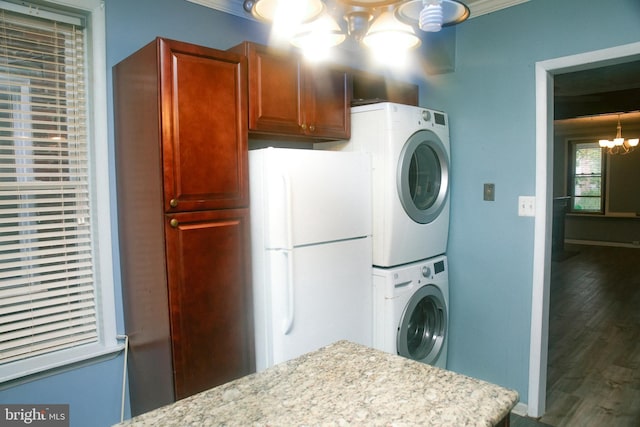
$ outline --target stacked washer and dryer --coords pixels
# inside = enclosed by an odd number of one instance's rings
[[[449,286],[446,254],[449,224],[449,167],[450,151],[448,118],[445,113],[425,108],[392,103],[378,103],[351,108],[352,125],[351,138],[348,142],[337,145],[334,149],[369,152],[372,158],[373,206],[373,326],[374,348],[444,368],[447,360]]]

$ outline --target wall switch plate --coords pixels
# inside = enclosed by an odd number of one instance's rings
[[[491,183],[485,183],[484,185],[483,198],[486,201],[494,201],[495,199],[495,184]]]
[[[518,216],[535,216],[535,196],[519,196],[518,201]]]

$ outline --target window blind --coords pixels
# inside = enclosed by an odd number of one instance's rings
[[[85,84],[85,52],[84,29],[80,26],[58,20],[0,9],[0,364],[97,341],[96,308],[93,265],[88,147],[87,142]]]

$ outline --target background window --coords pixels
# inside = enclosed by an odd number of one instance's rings
[[[603,151],[599,146],[597,142],[571,142],[571,158],[572,164],[570,180],[572,199],[572,203],[571,210],[575,212],[588,212],[603,213],[604,197],[603,193],[604,185],[604,156]]]

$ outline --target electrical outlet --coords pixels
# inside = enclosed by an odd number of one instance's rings
[[[519,196],[518,201],[518,216],[535,216],[535,196]]]
[[[486,201],[494,201],[495,199],[495,185],[492,183],[486,183],[484,184],[483,195],[483,199]]]

